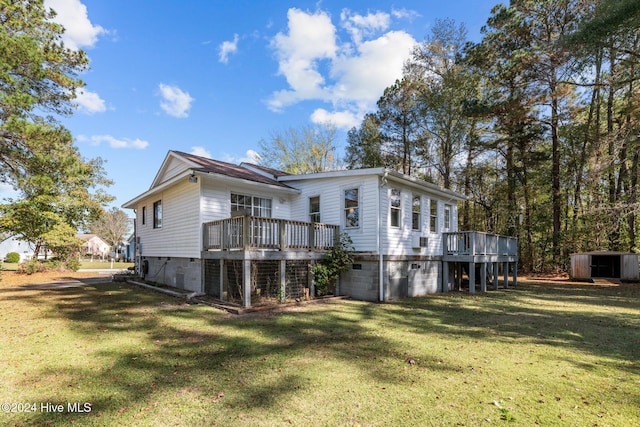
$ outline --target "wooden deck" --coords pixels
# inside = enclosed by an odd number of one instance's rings
[[[467,270],[469,285],[469,292],[474,294],[476,282],[476,267],[479,267],[480,290],[484,293],[487,289],[487,278],[492,282],[494,289],[498,289],[499,281],[499,265],[502,265],[503,282],[504,288],[508,287],[508,276],[511,269],[514,286],[517,282],[518,243],[516,238],[475,231],[465,231],[463,232],[455,232],[443,233],[443,291],[451,290],[454,281],[461,288],[463,269]]]
[[[240,216],[203,223],[203,251],[263,250],[296,250],[325,251],[333,247],[339,235],[339,226],[327,224],[272,218],[249,216]]]
[[[453,232],[443,233],[443,260],[454,262],[517,262],[517,238],[475,231],[464,231],[462,232]]]

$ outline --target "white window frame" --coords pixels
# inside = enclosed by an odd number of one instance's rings
[[[230,207],[231,215],[240,210],[248,211],[249,215],[254,216],[271,218],[273,210],[273,203],[271,198],[266,198],[248,195],[246,194],[232,192],[230,195]],[[243,198],[241,202],[239,200],[233,201],[235,195],[236,199]],[[268,206],[264,206],[264,202],[268,202]]]
[[[402,191],[397,188],[390,188],[389,193],[389,226],[392,228],[402,228]]]
[[[429,228],[430,232],[435,233],[439,232],[438,231],[438,201],[435,199],[430,199],[429,216]]]
[[[162,199],[159,200],[153,203],[153,228],[156,229],[161,229],[163,225],[163,214]]]
[[[412,194],[412,202],[411,207],[412,229],[414,231],[421,231],[422,227],[422,199],[421,195]],[[416,205],[418,210],[416,212]],[[416,216],[417,213],[417,218]],[[416,203],[417,200],[417,204]]]
[[[321,199],[319,195],[315,195],[317,196],[312,196],[308,198],[309,202],[308,206],[309,210],[309,222],[316,223],[320,223],[321,221],[321,212],[320,214],[321,207],[320,202],[321,204]],[[313,210],[313,205],[312,201],[313,199],[317,199],[317,211]]]
[[[355,187],[342,188],[342,209],[343,213],[342,217],[342,221],[345,229],[359,229],[361,226],[362,217],[361,200],[361,190],[359,186]],[[348,200],[355,201],[356,205],[348,205],[347,198],[347,193],[347,192],[356,191],[356,196],[355,200],[352,198]],[[350,225],[349,215],[354,215],[355,211],[356,225]]]
[[[448,204],[444,204],[444,229],[447,231],[451,229],[451,221],[452,209],[452,205]]]

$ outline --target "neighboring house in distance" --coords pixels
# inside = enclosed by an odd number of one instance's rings
[[[136,238],[135,233],[132,233],[123,244],[125,246],[124,250],[124,254],[125,260],[130,261],[134,260],[135,259],[136,247]]]
[[[27,261],[33,257],[35,244],[19,239],[14,236],[7,236],[0,241],[0,260],[4,260],[9,252],[17,252],[20,256],[20,262]]]
[[[460,284],[464,265],[474,284],[476,267],[480,269],[481,289],[486,289],[487,275],[497,287],[498,265],[502,265],[506,280],[509,267],[515,268],[517,260],[515,239],[475,232],[458,232],[458,202],[465,200],[464,196],[436,185],[382,168],[350,170],[294,175],[246,163],[235,165],[176,151],[169,151],[148,191],[122,205],[136,211],[136,258],[144,276],[150,280],[176,287],[206,293],[218,299],[251,305],[265,298],[299,298],[311,287],[310,268],[334,243],[339,232],[350,235],[355,250],[352,268],[340,276],[337,292],[357,299],[379,301],[408,296],[418,296],[452,289],[454,280]]]
[[[103,259],[109,255],[111,247],[102,239],[98,236],[94,234],[77,234],[76,237],[83,241],[82,247],[83,249],[83,254],[101,258]]]

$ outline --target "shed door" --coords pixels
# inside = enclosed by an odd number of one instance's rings
[[[610,278],[620,278],[620,255],[592,255],[591,270],[591,277]]]

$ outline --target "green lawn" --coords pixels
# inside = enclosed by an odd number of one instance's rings
[[[380,304],[346,301],[304,307],[280,314],[233,317],[203,305],[185,305],[183,301],[125,284],[107,283],[79,288],[32,291],[0,290],[0,402],[35,405],[33,413],[0,413],[0,425],[138,425],[363,426],[543,425],[614,426],[640,425],[640,286],[546,285],[530,284],[473,296],[457,293]],[[64,413],[46,412],[48,403],[63,406]],[[87,410],[89,403],[91,412],[69,413],[68,403]]]
[[[124,269],[134,266],[134,263],[117,262],[111,263],[112,262],[86,261],[82,261],[80,267],[82,269]],[[0,269],[7,271],[20,271],[20,263],[10,263],[2,262],[0,265]]]

